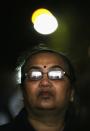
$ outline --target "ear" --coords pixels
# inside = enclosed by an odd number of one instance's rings
[[[73,102],[74,100],[74,89],[71,90],[70,102]]]

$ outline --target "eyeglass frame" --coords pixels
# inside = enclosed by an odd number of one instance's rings
[[[49,69],[47,72],[43,72],[40,68],[35,66],[36,67],[31,67],[29,70],[29,71],[25,73],[24,75],[26,79],[34,81],[37,81],[42,79],[44,74],[47,74],[48,79],[51,80],[60,80],[64,78],[65,74],[70,80],[70,77],[68,73],[66,73],[62,67],[58,65],[59,66],[54,66],[50,68]],[[62,74],[62,77],[59,79],[60,78],[54,79],[53,78],[51,79],[49,76],[50,71],[55,71],[56,70],[54,70],[51,70],[56,68],[57,69],[61,69],[59,70],[57,70],[56,71],[59,71],[61,70]],[[40,71],[41,73],[42,74],[40,78],[36,79],[30,78],[29,72],[30,72],[30,70],[36,70],[38,69],[39,73]]]

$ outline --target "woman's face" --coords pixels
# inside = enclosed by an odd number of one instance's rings
[[[24,84],[24,89],[23,94],[24,92],[24,97],[26,105],[28,108],[37,109],[49,110],[58,109],[62,110],[67,108],[68,104],[72,98],[73,96],[73,92],[69,78],[65,75],[64,76],[62,79],[58,80],[52,80],[48,78],[47,73],[51,68],[57,67],[59,66],[63,68],[65,72],[65,66],[66,66],[62,58],[59,56],[53,53],[48,53],[42,52],[44,53],[39,53],[32,56],[28,63],[28,66],[29,70],[34,69],[35,69],[39,70],[43,72],[43,77],[41,79],[37,80],[35,80],[25,79]]]

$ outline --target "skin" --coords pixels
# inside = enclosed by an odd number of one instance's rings
[[[56,130],[60,130],[60,128],[62,128],[64,124],[64,119],[65,113],[68,107],[69,102],[72,100],[73,95],[73,91],[72,86],[68,77],[66,76],[61,80],[49,80],[46,74],[44,74],[43,78],[40,80],[36,81],[28,80],[26,79],[24,83],[24,89],[23,93],[24,97],[24,101],[27,109],[30,122],[31,122],[36,129],[45,131],[51,130],[53,131],[54,129]],[[58,65],[62,67],[65,71],[65,66],[66,66],[62,58],[59,56],[53,53],[47,53],[43,52],[45,53],[39,53],[32,56],[28,62],[27,65],[28,68],[36,67],[43,71],[43,72],[47,72],[51,67]],[[54,128],[49,128],[52,127]],[[40,129],[39,128],[40,126]]]

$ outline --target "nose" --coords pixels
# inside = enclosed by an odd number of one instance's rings
[[[47,76],[46,76],[42,78],[40,82],[40,87],[51,87],[51,83],[49,79],[48,80]]]

